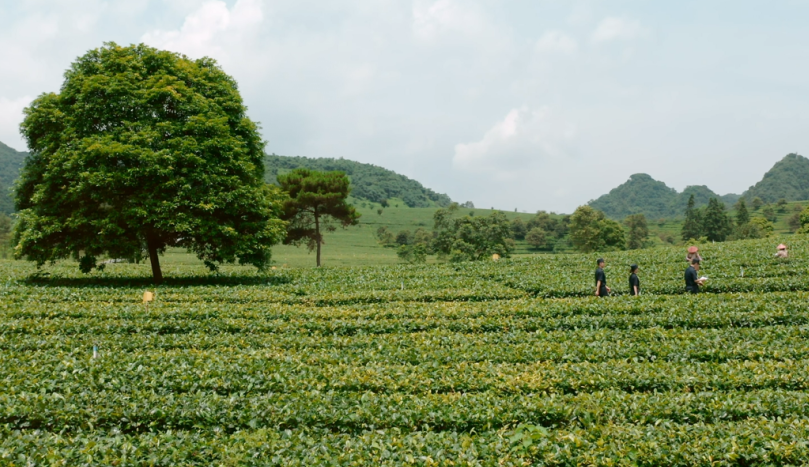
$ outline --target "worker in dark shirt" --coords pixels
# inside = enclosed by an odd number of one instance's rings
[[[595,295],[599,297],[604,297],[608,296],[611,290],[607,285],[606,275],[603,269],[605,265],[604,259],[600,258],[597,261],[597,268],[595,274],[595,278],[596,286]]]
[[[703,285],[704,281],[699,279],[697,273],[700,268],[700,261],[697,257],[691,260],[691,263],[685,272],[685,279],[686,291],[694,294],[699,293],[699,288]]]
[[[630,294],[631,295],[635,296],[640,294],[640,283],[639,279],[637,275],[638,269],[638,265],[634,264],[630,266],[630,274],[629,278]]]

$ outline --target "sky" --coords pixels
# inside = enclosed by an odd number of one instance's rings
[[[284,155],[345,158],[393,169],[457,200],[505,210],[570,212],[627,180],[633,173],[646,173],[680,191],[688,185],[706,185],[720,194],[740,193],[758,181],[771,166],[789,152],[809,155],[809,27],[809,1],[680,0],[674,3],[648,0],[226,0],[0,0],[0,141],[20,150],[26,149],[18,129],[23,110],[39,93],[59,91],[65,69],[78,57],[110,40],[122,45],[142,43],[195,57],[212,56],[237,82],[251,118],[260,123],[268,152]]]

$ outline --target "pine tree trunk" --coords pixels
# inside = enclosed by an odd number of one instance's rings
[[[316,257],[317,267],[321,267],[321,239],[319,229],[319,216],[317,212],[314,213],[316,232]]]
[[[156,285],[162,283],[163,279],[162,273],[159,260],[158,251],[158,245],[156,240],[152,238],[147,238],[147,246],[152,269],[153,275],[153,279]]]

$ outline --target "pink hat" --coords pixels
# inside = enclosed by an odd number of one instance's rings
[[[783,250],[787,249],[786,245],[782,244],[779,244],[777,247],[778,250]]]
[[[688,253],[696,253],[698,251],[698,247],[694,246],[692,246],[687,249]]]

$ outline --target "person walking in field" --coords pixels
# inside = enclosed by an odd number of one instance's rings
[[[704,283],[705,278],[699,278],[697,273],[700,268],[700,260],[695,258],[691,260],[690,266],[686,269],[684,277],[685,277],[685,286],[687,292],[695,294],[699,293],[699,289]]]
[[[785,244],[779,244],[777,247],[777,251],[775,255],[776,257],[781,258],[788,258],[788,254],[787,247]]]
[[[630,265],[629,287],[630,285],[630,295],[636,296],[640,294],[640,281],[637,275],[638,269],[639,269],[637,264]]]
[[[686,259],[689,263],[690,264],[693,259],[697,259],[702,262],[702,257],[699,255],[697,246],[690,246],[687,251]]]
[[[603,258],[599,258],[597,261],[597,268],[595,272],[595,278],[596,286],[595,295],[598,297],[604,297],[608,296],[611,290],[607,285],[606,275],[603,269],[605,265],[605,262]]]

